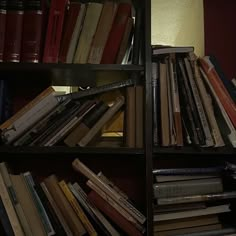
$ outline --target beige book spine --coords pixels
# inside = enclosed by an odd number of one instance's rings
[[[61,211],[66,221],[73,233],[73,235],[79,236],[84,235],[86,231],[85,231],[84,227],[81,222],[79,218],[74,211],[72,207],[66,198],[58,184],[58,181],[56,176],[54,175],[50,175],[52,176],[47,177],[44,181],[45,184],[52,196],[58,207]]]
[[[0,126],[0,130],[3,130],[8,128],[9,127],[19,118],[33,107],[40,101],[45,97],[54,92],[55,92],[53,88],[52,87],[48,87],[47,89],[42,92],[35,98],[21,109],[14,115],[9,119],[2,124]]]
[[[75,54],[74,56],[73,63],[77,63],[82,64],[87,63],[89,52],[94,35],[96,31],[97,26],[100,16],[102,10],[103,4],[99,3],[88,3],[88,4],[85,17],[83,24],[83,26]]]
[[[2,174],[0,174],[0,195],[4,206],[8,216],[10,222],[13,230],[14,234],[18,236],[24,236],[24,234],[19,221],[16,214],[15,210],[11,201],[10,197],[3,179]]]
[[[41,182],[43,183],[40,183],[41,186],[49,202],[57,216],[67,236],[73,236],[73,234],[70,229],[67,223],[66,222],[64,217],[59,209],[56,204],[52,196],[48,190],[45,184],[45,183]]]
[[[146,221],[146,217],[140,212],[131,204],[110,187],[106,184],[95,174],[78,159],[75,159],[72,164],[72,165],[75,170],[80,172],[89,179],[93,182],[100,188],[109,196],[119,204],[128,212],[139,222],[142,224]]]
[[[79,142],[78,145],[82,147],[86,146],[92,139],[112,117],[122,106],[124,103],[124,97],[122,96],[119,97],[118,96],[115,102],[105,113],[97,122],[88,132]]]

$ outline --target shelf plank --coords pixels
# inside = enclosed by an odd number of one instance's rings
[[[143,71],[144,67],[140,65],[127,65],[121,64],[123,65],[117,64],[74,64],[54,63],[6,63],[2,62],[1,64],[0,62],[0,70],[3,71],[9,71],[16,70],[25,71],[40,70],[38,71],[47,70],[65,70],[86,71],[90,70],[94,71],[107,71],[111,70],[120,71]]]
[[[236,153],[236,149],[230,147],[212,148],[205,148],[187,147],[177,147],[179,148],[173,147],[155,147],[153,153],[157,155],[158,158],[158,155],[167,154],[172,154],[176,155],[177,158],[179,155],[188,154],[194,157],[197,157],[203,155],[211,155],[222,156],[222,157],[225,155],[232,155],[233,158]]]
[[[110,148],[90,147],[82,147],[84,148],[78,147],[66,147],[62,146],[44,147],[19,147],[5,146],[1,146],[0,149],[0,153],[9,154],[16,154],[20,153],[23,154],[51,154],[55,153],[66,154],[105,154],[110,155],[108,154],[117,155],[136,155],[141,156],[145,153],[143,149],[129,148],[122,147],[120,148]]]

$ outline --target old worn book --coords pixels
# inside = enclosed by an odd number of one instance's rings
[[[154,191],[154,197],[157,198],[162,198],[175,197],[192,195],[203,194],[218,193],[223,192],[223,188],[222,179],[220,178],[209,178],[207,179],[201,179],[189,180],[177,181],[161,183],[156,183],[153,185]]]
[[[52,196],[56,204],[60,210],[70,228],[73,233],[73,235],[79,236],[84,235],[86,231],[85,230],[79,218],[76,214],[72,207],[63,193],[60,187],[59,187],[57,178],[55,175],[51,175],[44,180],[44,182],[48,190]]]
[[[59,186],[60,186],[63,192],[71,205],[76,213],[79,217],[85,228],[90,236],[96,236],[98,235],[96,231],[91,223],[87,217],[83,210],[78,203],[76,199],[65,182],[64,180],[63,180],[59,182]]]
[[[3,178],[1,173],[0,176],[0,196],[3,203],[3,205],[5,209],[11,225],[12,227],[12,229],[15,235],[23,236],[24,234],[21,225],[19,221],[13,205],[11,201],[11,199],[6,186]]]
[[[100,188],[108,195],[119,204],[136,219],[139,223],[143,224],[146,220],[146,217],[139,211],[129,202],[124,198],[120,195],[114,190],[105,183],[93,172],[78,159],[75,159],[72,164],[73,167],[76,171],[80,172],[89,179],[93,182]]]
[[[41,236],[45,235],[46,236],[47,234],[45,230],[39,214],[33,200],[25,181],[23,175],[14,175],[12,174],[10,175],[12,183],[19,201],[23,209],[33,235],[37,236]]]
[[[90,49],[91,47],[92,41],[96,31],[100,16],[102,11],[103,5],[104,4],[91,2],[92,3],[88,3],[86,13],[84,20],[82,29],[77,46],[73,61],[73,63],[87,63]]]
[[[191,46],[175,47],[167,45],[153,45],[152,48],[152,54],[153,56],[157,56],[162,54],[179,53],[185,53],[192,52],[194,51],[194,47]]]
[[[129,235],[132,236],[140,236],[143,234],[140,232],[127,220],[117,211],[112,207],[101,197],[94,191],[92,191],[88,194],[88,198],[90,202],[91,202],[98,208],[113,222],[117,225],[125,232]]]
[[[96,32],[93,38],[93,40],[91,44],[90,50],[87,62],[93,64],[99,64],[102,58],[103,52],[110,32],[113,22],[115,15],[116,17],[117,8],[117,4],[116,2],[112,2],[106,1],[108,2],[104,2],[102,12],[101,10],[101,14],[97,27]]]

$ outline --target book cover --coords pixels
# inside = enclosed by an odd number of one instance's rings
[[[38,1],[26,1],[25,4],[24,14],[23,25],[22,37],[21,54],[21,61],[23,62],[27,62],[38,63],[40,60],[40,50],[42,37],[43,17],[43,13],[41,4],[40,0],[36,0]]]
[[[4,49],[3,60],[6,62],[20,62],[21,47],[22,39],[23,22],[24,14],[24,6],[23,1],[18,1],[11,0],[7,1],[7,10],[6,21],[5,38]]]
[[[43,58],[43,62],[46,63],[57,63],[58,61],[59,52],[60,48],[62,33],[64,18],[66,6],[68,1],[66,0],[52,0],[51,3],[48,21],[48,23],[45,42]]]

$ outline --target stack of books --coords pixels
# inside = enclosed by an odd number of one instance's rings
[[[154,229],[155,235],[161,236],[182,235],[227,235],[232,233],[236,233],[236,229],[227,224],[222,220],[230,216],[232,200],[236,198],[235,184],[224,184],[226,179],[232,179],[231,175],[225,167],[217,166],[218,167],[196,168],[160,169],[153,170],[154,182],[153,186],[154,196]]]
[[[0,41],[0,61],[9,62],[31,62],[36,63],[40,62],[47,63],[67,63],[120,64],[129,60],[134,23],[131,14],[132,5],[129,3],[118,3],[115,1],[106,1],[102,3],[89,2],[85,3],[76,1],[61,0],[43,1],[45,0],[27,1],[19,0],[21,1],[10,0],[8,1],[0,1],[0,18],[1,16],[0,29],[1,38]]]
[[[1,235],[32,235],[36,236],[51,235],[90,235],[94,236],[99,235],[109,235],[116,236],[125,234],[134,236],[143,235],[145,228],[144,224],[146,220],[145,216],[135,208],[126,194],[122,191],[101,172],[96,174],[86,166],[79,160],[79,159],[75,159],[72,164],[73,168],[88,178],[87,184],[90,189],[88,195],[77,182],[71,183],[64,180],[58,180],[57,176],[53,174],[39,181],[30,171],[18,174],[12,174],[6,163],[0,163],[0,215]]]
[[[47,147],[55,145],[74,147],[77,146],[83,147],[87,146],[114,147],[129,146],[124,137],[123,133],[126,133],[126,137],[129,135],[124,131],[123,120],[130,119],[135,124],[132,118],[135,114],[134,109],[136,98],[139,100],[137,112],[139,112],[139,122],[135,131],[143,129],[142,122],[143,113],[142,112],[142,101],[143,97],[141,92],[139,96],[134,97],[134,100],[130,100],[120,88],[128,86],[134,89],[136,88],[133,86],[134,80],[130,79],[102,86],[63,95],[57,95],[55,91],[51,86],[47,88],[26,105],[4,122],[0,124],[1,138],[2,145],[23,146],[42,146]],[[111,129],[109,133],[106,133],[106,126],[111,126],[116,124],[120,130],[119,135]],[[143,144],[143,135],[138,135],[138,144],[141,148]],[[133,113],[132,117],[121,115],[129,110],[129,114]],[[139,92],[143,89],[141,85],[137,85]],[[139,134],[142,134],[140,130]]]
[[[195,55],[193,47],[175,47],[153,46],[153,70],[152,74],[153,80],[153,124],[154,128],[153,139],[154,145],[166,147],[175,146],[188,146],[190,145],[200,147],[216,147],[229,146],[236,147],[236,90],[234,84],[225,77],[215,57],[211,56],[207,56],[199,58]]]

